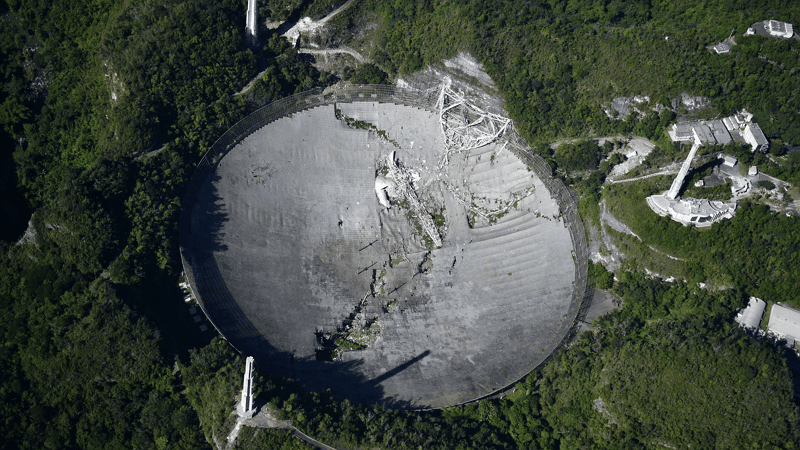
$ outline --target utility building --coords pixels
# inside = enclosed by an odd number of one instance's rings
[[[760,325],[766,306],[766,303],[762,300],[755,297],[750,297],[749,302],[747,307],[737,314],[736,320],[743,329],[757,329]]]
[[[795,342],[800,338],[800,312],[777,304],[772,306],[768,326],[768,331],[778,337],[786,340],[788,346],[793,346]]]
[[[742,135],[746,142],[751,145],[753,152],[759,151],[760,152],[766,152],[769,147],[769,142],[757,123],[750,123],[745,126],[744,131]]]
[[[764,26],[766,30],[771,36],[789,38],[793,36],[793,28],[792,24],[784,22],[773,20],[764,21]]]

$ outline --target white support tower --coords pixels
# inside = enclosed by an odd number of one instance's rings
[[[248,0],[248,4],[246,18],[246,24],[245,39],[247,46],[254,47],[258,45],[258,34],[257,11],[257,0]]]
[[[690,168],[692,160],[693,160],[698,150],[702,143],[697,131],[693,127],[693,132],[695,141],[692,147],[677,176],[673,182],[669,190],[665,195],[665,197],[671,200],[677,199],[680,189],[687,174]]]
[[[255,410],[253,394],[253,365],[254,359],[251,355],[246,358],[246,364],[241,395],[241,400],[237,410],[239,416],[245,418],[253,417],[256,411]]]

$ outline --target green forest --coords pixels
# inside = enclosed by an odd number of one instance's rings
[[[603,161],[613,148],[586,144],[587,140],[549,150],[555,140],[617,135],[648,137],[660,144],[653,157],[681,158],[681,148],[664,144],[663,129],[676,118],[671,110],[618,120],[608,118],[600,105],[615,97],[648,94],[652,105],[665,105],[684,92],[710,98],[712,107],[702,114],[721,117],[747,107],[772,142],[800,144],[800,40],[741,36],[750,24],[772,18],[800,25],[800,3],[793,1],[544,0],[525,2],[498,0],[355,0],[332,21],[332,44],[357,45],[347,40],[363,27],[364,53],[371,61],[341,75],[324,72],[264,25],[259,49],[246,48],[244,34],[245,0],[97,0],[92,2],[0,0],[0,189],[7,226],[0,241],[0,332],[0,448],[207,449],[226,437],[240,384],[244,358],[211,332],[200,332],[187,313],[179,286],[178,222],[182,197],[197,161],[226,129],[262,105],[297,92],[342,81],[365,83],[387,82],[468,50],[482,63],[501,94],[517,129],[579,195],[584,220],[594,220],[604,180],[615,161]],[[800,306],[800,226],[755,202],[742,204],[735,218],[702,232],[650,214],[639,205],[665,181],[655,177],[651,183],[619,184],[602,192],[612,210],[653,247],[682,258],[681,281],[668,282],[643,274],[635,259],[614,274],[592,264],[594,284],[614,294],[624,306],[603,317],[520,383],[507,397],[430,412],[398,411],[379,405],[356,405],[329,392],[306,392],[296,382],[258,373],[257,398],[304,433],[337,448],[547,449],[672,447],[789,449],[800,446],[793,380],[786,361],[794,354],[767,340],[751,339],[732,320],[751,294]],[[259,10],[264,23],[310,16],[318,18],[345,2],[326,0],[260,0]],[[769,158],[744,152],[735,155],[788,182],[800,183],[800,152]],[[287,431],[244,428],[236,448],[308,448]],[[738,45],[719,56],[706,50],[733,31]],[[725,289],[699,289],[697,282],[710,282]],[[251,91],[236,96],[262,70]]]

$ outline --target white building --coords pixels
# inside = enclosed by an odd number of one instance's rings
[[[712,48],[717,54],[721,54],[730,52],[732,45],[730,42],[724,41],[722,42],[717,44],[712,47]]]
[[[684,225],[694,225],[698,227],[710,227],[715,222],[725,219],[729,219],[734,216],[736,208],[736,203],[727,203],[719,201],[712,201],[705,199],[686,198],[678,199],[672,199],[665,195],[653,195],[646,198],[648,205],[655,212],[664,217],[668,216],[672,219]]]
[[[731,116],[722,119],[723,124],[729,132],[740,131],[747,124],[751,122],[753,115],[745,110],[744,109],[739,112]]]
[[[724,165],[732,168],[737,164],[738,160],[734,157],[729,155],[725,155],[721,154],[718,159],[722,159]]]
[[[745,126],[742,136],[747,143],[751,145],[753,152],[758,151],[764,152],[768,150],[769,146],[769,142],[760,128],[757,123],[750,123]]]
[[[778,37],[789,38],[793,36],[793,28],[792,24],[784,22],[773,20],[764,21],[764,26],[767,32],[772,36]]]
[[[778,337],[786,340],[788,345],[792,346],[796,340],[800,339],[800,312],[777,304],[772,306],[768,326],[768,331]]]
[[[748,306],[742,310],[737,315],[736,320],[743,329],[758,329],[762,319],[767,304],[762,300],[755,297],[750,297]]]
[[[725,123],[721,120],[710,120],[712,121],[686,122],[673,124],[672,129],[667,131],[673,142],[686,142],[695,140],[694,132],[696,132],[700,140],[704,144],[715,144],[724,145],[731,142],[732,138]]]

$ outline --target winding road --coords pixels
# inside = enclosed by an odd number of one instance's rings
[[[328,49],[310,49],[306,48],[298,49],[299,53],[319,55],[346,54],[347,54],[355,58],[359,63],[364,63],[368,60],[356,51],[346,47],[340,47],[342,48]]]

